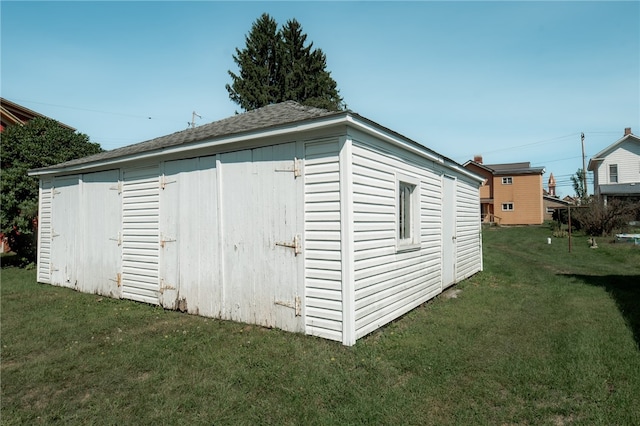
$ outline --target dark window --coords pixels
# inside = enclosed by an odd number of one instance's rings
[[[618,171],[617,164],[610,164],[609,167],[609,182],[612,183],[618,183]]]

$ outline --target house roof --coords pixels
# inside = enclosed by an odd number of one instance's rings
[[[543,193],[543,200],[550,202],[557,203],[563,205],[572,205],[573,203],[564,199],[562,199],[548,195]]]
[[[624,136],[593,156],[589,161],[587,169],[590,171],[594,171],[603,160],[609,154],[617,148],[622,144],[627,141],[632,141],[640,144],[640,138],[632,133],[624,135]]]
[[[80,171],[111,164],[172,153],[224,145],[242,140],[262,138],[268,136],[276,136],[297,131],[318,129],[338,125],[352,125],[368,133],[375,135],[446,166],[481,182],[482,178],[466,170],[458,163],[431,150],[420,144],[351,111],[331,111],[302,105],[293,101],[287,101],[282,103],[274,104],[232,116],[228,118],[135,144],[47,167],[28,171],[30,175],[42,175]]]
[[[632,183],[619,183],[617,184],[604,184],[599,186],[600,194],[605,195],[621,195],[625,196],[636,195],[640,195],[640,184]]]
[[[3,128],[13,125],[23,125],[30,120],[37,117],[50,118],[6,99],[0,97],[0,122]],[[75,131],[76,129],[58,121],[60,125],[68,129]]]
[[[535,174],[545,174],[545,167],[531,167],[529,162],[508,163],[498,164],[484,164],[469,160],[463,165],[466,166],[472,164],[490,172],[494,175],[512,175]]]

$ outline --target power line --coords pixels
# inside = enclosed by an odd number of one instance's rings
[[[106,114],[116,115],[123,116],[147,119],[151,120],[153,118],[150,116],[146,116],[130,114],[97,110],[70,106],[33,101],[27,100],[15,99],[16,102],[37,104],[57,107],[77,110],[91,112]]]

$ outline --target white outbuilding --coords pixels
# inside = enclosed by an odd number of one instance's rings
[[[482,270],[482,254],[479,188],[482,179],[451,160],[391,130],[350,111],[333,112],[286,101],[148,141],[29,172],[40,179],[37,281],[72,288],[80,291],[139,301],[197,314],[314,335],[352,345],[355,341],[441,293],[444,289]]]

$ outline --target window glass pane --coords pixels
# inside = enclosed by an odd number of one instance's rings
[[[613,164],[609,166],[610,178],[610,183],[617,183],[618,181],[618,175],[617,164]]]
[[[411,195],[415,186],[400,181],[399,185],[398,226],[398,239],[406,239],[411,238]]]

